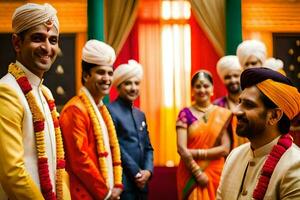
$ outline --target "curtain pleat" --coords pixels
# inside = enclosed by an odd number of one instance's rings
[[[105,0],[104,5],[105,9],[105,41],[112,46],[115,50],[117,54],[119,53],[131,30],[137,17],[138,11],[139,0]]]
[[[193,11],[198,22],[207,35],[220,57],[224,55],[225,47],[225,0],[190,0],[191,4],[192,11]]]

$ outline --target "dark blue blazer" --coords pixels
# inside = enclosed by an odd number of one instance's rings
[[[134,191],[138,192],[140,190],[135,186],[134,178],[140,170],[148,170],[153,174],[153,150],[152,146],[150,142],[148,130],[145,115],[143,112],[133,106],[132,103],[118,97],[114,102],[110,103],[107,107],[112,117],[116,130],[120,146],[121,152],[121,156],[123,171],[123,179],[124,191]],[[141,191],[147,192],[147,186]]]

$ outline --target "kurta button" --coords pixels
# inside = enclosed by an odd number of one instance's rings
[[[253,165],[254,167],[256,163],[254,161],[250,161],[249,164],[249,165],[253,167]]]
[[[246,196],[248,192],[247,191],[245,188],[242,192],[242,195],[245,196]]]

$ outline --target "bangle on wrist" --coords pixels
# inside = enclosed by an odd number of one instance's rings
[[[204,150],[204,160],[206,160],[207,156],[207,152],[208,154],[207,150]]]
[[[200,168],[193,174],[196,176],[196,177],[201,175],[203,172]]]
[[[198,159],[202,159],[204,155],[204,150],[202,149],[198,149],[197,153],[197,157]]]

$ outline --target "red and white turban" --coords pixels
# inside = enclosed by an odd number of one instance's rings
[[[240,74],[242,72],[242,68],[241,67],[238,59],[237,56],[232,55],[228,55],[221,58],[217,63],[217,72],[221,80],[224,81],[224,77],[229,73],[233,71],[239,71]]]
[[[105,43],[94,39],[87,41],[82,51],[82,60],[88,63],[95,64],[101,66],[112,66],[115,61],[116,57],[114,49],[112,47]]]
[[[42,5],[34,3],[28,3],[26,4],[21,6],[17,8],[13,14],[12,19],[12,28],[14,33],[19,33],[25,30],[27,30],[35,26],[42,24],[44,24],[44,22],[47,26],[49,24],[46,22],[50,22],[50,25],[54,24],[53,25],[57,30],[59,33],[59,22],[56,13],[57,13],[56,9],[49,4],[46,3]]]
[[[236,54],[243,69],[245,65],[250,56],[254,56],[260,60],[262,64],[264,64],[266,57],[266,48],[265,44],[260,41],[256,40],[246,40],[239,44],[237,48]]]
[[[122,64],[117,67],[114,72],[113,79],[113,85],[115,85],[117,87],[123,82],[133,77],[137,77],[140,81],[142,79],[143,75],[143,70],[142,66],[136,61],[134,60],[130,60],[129,59],[128,64]]]

